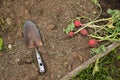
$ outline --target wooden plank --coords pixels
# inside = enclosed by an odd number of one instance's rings
[[[102,53],[100,53],[94,56],[88,60],[86,61],[75,69],[66,75],[62,78],[59,80],[66,80],[73,79],[71,78],[79,73],[77,72],[79,72],[84,69],[88,67],[90,64],[94,63],[97,59],[98,57],[98,59],[101,58],[106,55],[112,50],[119,46],[120,46],[120,42],[115,42],[113,43],[106,48],[107,49],[106,52]]]

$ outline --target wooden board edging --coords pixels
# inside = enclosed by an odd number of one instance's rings
[[[94,56],[86,61],[75,69],[66,75],[62,78],[59,80],[68,80],[72,78],[74,76],[78,74],[78,72],[79,72],[84,69],[88,67],[90,64],[94,63],[97,59],[98,58],[99,59],[106,55],[112,50],[119,46],[120,46],[120,42],[115,42],[113,43],[106,48],[106,52],[100,53]]]

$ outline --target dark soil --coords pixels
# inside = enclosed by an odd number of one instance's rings
[[[0,54],[0,80],[58,80],[68,73],[74,69],[92,56],[89,53],[89,48],[87,43],[89,38],[88,37],[84,37],[79,34],[72,38],[67,37],[67,36],[63,31],[63,29],[67,26],[67,22],[71,19],[76,17],[77,16],[86,16],[90,18],[90,19],[94,19],[99,13],[99,12],[98,8],[88,0],[22,0],[16,1],[18,0],[0,0],[0,18],[4,20],[5,20],[5,24],[1,26],[0,27],[0,35],[4,40],[4,49]],[[22,28],[23,24],[26,20],[31,20],[36,23],[39,29],[42,36],[43,42],[43,46],[39,47],[43,60],[46,66],[46,73],[43,74],[39,73],[34,49],[27,49],[24,42],[23,36],[23,32]],[[12,48],[8,48],[8,44],[12,46]],[[94,10],[96,13],[98,14],[94,14]],[[2,27],[4,27],[4,30],[2,30]]]

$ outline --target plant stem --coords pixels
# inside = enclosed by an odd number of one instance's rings
[[[102,13],[102,8],[100,4],[99,9],[100,9],[99,14],[93,21],[99,18]]]
[[[108,35],[108,37],[99,37],[101,36],[97,37],[99,36],[90,35],[89,36],[100,40],[101,41],[107,40],[108,41],[112,42],[116,42],[120,41],[120,39],[110,39]],[[110,37],[111,37],[111,36],[110,35]]]
[[[98,22],[110,20],[112,18],[107,18],[105,19],[104,17],[103,19],[95,20],[97,21],[92,21],[88,23],[85,24],[84,27],[80,28],[75,32],[73,33],[76,34],[83,29],[94,23],[97,23]]]

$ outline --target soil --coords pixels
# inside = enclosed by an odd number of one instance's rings
[[[85,37],[79,34],[75,35],[73,38],[69,38],[63,31],[63,30],[67,25],[69,20],[78,16],[86,16],[90,18],[90,19],[94,19],[99,13],[99,11],[98,7],[93,4],[88,0],[18,0],[20,1],[14,0],[0,0],[0,18],[4,20],[5,24],[1,26],[0,27],[0,36],[3,38],[4,42],[4,48],[2,52],[0,54],[0,80],[58,80],[74,69],[82,63],[88,59],[92,57],[92,55],[90,55],[88,44],[87,44],[89,37]],[[24,23],[27,20],[32,20],[37,25],[43,40],[43,46],[39,47],[40,52],[44,62],[46,66],[46,72],[41,74],[38,70],[38,65],[36,60],[35,51],[34,49],[27,49],[25,45],[23,35],[23,31],[22,27]],[[108,7],[109,7],[110,3],[108,6],[106,5]],[[96,14],[93,13],[96,12]],[[119,0],[114,0],[117,1]],[[119,3],[118,6],[120,5]]]

